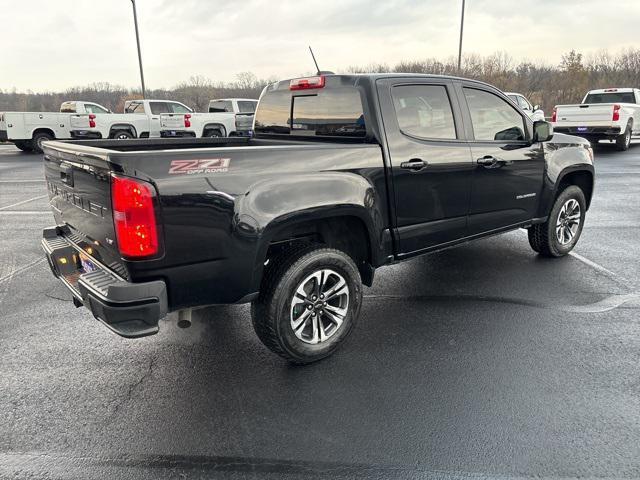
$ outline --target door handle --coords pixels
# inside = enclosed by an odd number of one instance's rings
[[[413,159],[412,159],[407,162],[403,162],[400,164],[400,168],[414,171],[418,171],[421,170],[427,166],[427,163],[421,159],[415,158]]]
[[[482,157],[477,159],[477,164],[481,165],[487,168],[491,168],[496,166],[497,165],[499,161],[497,158],[490,155],[486,155]]]

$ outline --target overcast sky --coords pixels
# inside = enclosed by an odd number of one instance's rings
[[[214,80],[232,81],[236,73],[250,70],[260,77],[290,77],[314,70],[306,46],[313,46],[322,69],[340,71],[351,65],[365,65],[376,62],[393,64],[399,61],[435,57],[446,58],[457,54],[461,0],[322,0],[318,1],[262,0],[137,0],[146,83],[149,88],[170,87],[192,75],[203,75]],[[0,89],[35,90],[54,90],[101,81],[128,86],[138,86],[139,78],[130,0],[0,0],[0,28],[2,43],[0,54]],[[467,0],[464,51],[484,54],[504,50],[517,60],[526,58],[556,64],[564,52],[573,49],[586,53],[640,46],[640,0],[618,0],[607,3],[600,0]]]

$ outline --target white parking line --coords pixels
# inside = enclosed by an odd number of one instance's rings
[[[572,251],[568,254],[570,255],[578,260],[583,263],[602,273],[615,278],[620,278],[617,274],[609,270],[603,266],[596,263],[584,257],[577,253]]]
[[[45,260],[45,258],[41,257],[27,264],[12,271],[8,274],[0,277],[0,283],[4,282],[5,280],[9,280],[15,276],[30,268],[39,264]]]
[[[46,181],[42,179],[36,180],[24,180],[18,179],[20,180],[0,180],[0,184],[4,184],[23,183],[43,183]]]
[[[31,215],[50,215],[51,211],[46,210],[44,211],[0,211],[0,216],[10,216]]]
[[[32,201],[38,200],[46,197],[48,195],[39,195],[41,196],[34,197],[30,199],[19,202],[9,205],[2,207],[0,207],[0,211],[5,210],[28,203]]]

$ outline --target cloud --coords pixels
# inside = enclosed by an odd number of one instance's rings
[[[457,54],[460,0],[327,0],[314,4],[289,0],[246,0],[242,2],[216,2],[197,0],[137,0],[146,80],[149,87],[171,86],[193,75],[203,75],[215,80],[230,81],[238,72],[252,71],[261,77],[289,77],[314,71],[306,46],[312,44],[322,68],[339,71],[351,66],[435,57],[446,58]],[[100,81],[133,86],[138,85],[138,69],[131,6],[129,0],[0,0],[0,10],[3,14],[3,48],[0,88],[24,90],[58,89]],[[525,58],[554,64],[559,62],[561,54],[573,48],[586,53],[607,48],[616,51],[624,47],[640,47],[636,26],[640,13],[640,2],[636,0],[618,0],[614,8],[604,9],[598,0],[467,0],[464,51],[486,55],[498,51],[506,51],[516,60]]]

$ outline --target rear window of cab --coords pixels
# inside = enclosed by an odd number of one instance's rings
[[[270,134],[306,137],[343,137],[362,138],[366,136],[366,129],[362,97],[359,89],[355,87],[330,87],[291,91],[287,85],[280,87],[276,84],[267,88],[260,101],[255,118],[255,134]]]

